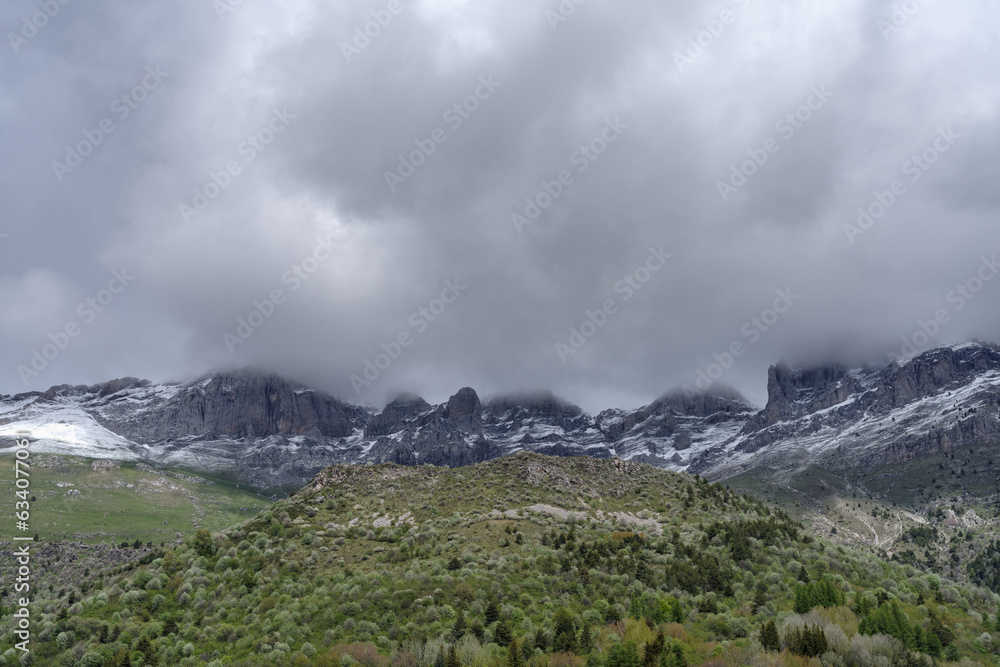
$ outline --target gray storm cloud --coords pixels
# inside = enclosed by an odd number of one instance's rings
[[[215,367],[261,366],[316,385],[354,402],[378,404],[401,390],[440,400],[467,384],[484,395],[546,387],[588,409],[638,405],[710,373],[760,403],[770,363],[883,363],[904,348],[976,337],[997,341],[998,192],[999,2],[950,5],[937,1],[776,4],[750,0],[697,3],[458,0],[250,3],[181,1],[167,6],[18,0],[4,3],[0,126],[6,158],[0,166],[6,211],[0,232],[0,324],[4,394],[131,375],[158,380],[188,378]]]

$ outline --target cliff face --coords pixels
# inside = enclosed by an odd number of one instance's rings
[[[780,364],[768,370],[768,405],[746,422],[733,449],[742,454],[757,454],[753,461],[774,465],[784,455],[803,460],[806,450],[815,462],[841,469],[903,462],[922,455],[938,453],[962,444],[1000,444],[1000,349],[993,345],[970,344],[961,346],[937,348],[904,363],[892,363],[883,368],[848,369],[833,366],[794,371]],[[706,469],[718,468],[719,461],[706,459],[698,465]]]
[[[379,436],[368,452],[367,459],[375,463],[389,462],[406,465],[420,465],[425,464],[454,467],[474,464],[494,458],[505,453],[492,445],[483,434],[481,401],[475,391],[470,388],[463,388],[449,399],[447,403],[424,411],[398,424],[391,435]],[[381,418],[387,410],[398,411],[399,407],[391,403],[376,419]],[[410,404],[431,407],[420,399],[419,403],[411,400]]]
[[[387,436],[407,428],[409,422],[415,418],[431,410],[432,406],[421,398],[413,395],[404,395],[390,402],[382,411],[371,419],[366,426],[364,432],[366,439],[374,439],[380,436]]]
[[[465,466],[523,450],[561,456],[614,457],[723,478],[758,465],[790,470],[810,464],[840,469],[879,466],[942,453],[964,445],[1000,445],[1000,349],[992,345],[970,344],[935,349],[907,362],[879,368],[850,369],[834,365],[797,370],[780,363],[768,369],[768,402],[759,410],[734,391],[720,386],[701,393],[672,392],[637,410],[606,410],[595,416],[547,392],[493,398],[483,403],[473,389],[465,387],[438,406],[412,395],[401,396],[375,413],[271,374],[250,370],[210,374],[189,383],[156,385],[136,378],[124,378],[92,386],[62,386],[0,399],[0,438],[11,437],[22,427],[33,431],[43,451],[158,462],[226,473],[260,486],[297,485],[331,463],[391,462],[409,465]]]
[[[116,433],[142,444],[187,437],[212,439],[214,435],[238,438],[264,438],[275,435],[338,438],[350,436],[357,425],[365,423],[369,416],[363,409],[342,402],[332,397],[288,382],[273,374],[244,370],[211,375],[181,386],[170,398],[143,406],[140,417],[127,403],[117,405],[110,400],[100,412],[105,426]],[[103,399],[110,395],[103,390],[96,395]],[[111,389],[119,385],[121,381],[109,383]]]

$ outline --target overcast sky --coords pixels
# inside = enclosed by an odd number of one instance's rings
[[[257,365],[315,385],[353,402],[379,405],[400,390],[440,402],[466,384],[484,395],[545,387],[589,410],[639,406],[708,372],[763,403],[767,366],[781,359],[797,365],[829,359],[883,363],[926,324],[916,348],[969,338],[1000,339],[1000,283],[992,260],[1000,251],[1000,3],[866,0],[668,2],[496,0],[302,1],[50,2],[7,0],[0,7],[0,118],[3,219],[0,225],[0,391],[9,394],[130,375],[157,380],[188,379],[214,368]]]

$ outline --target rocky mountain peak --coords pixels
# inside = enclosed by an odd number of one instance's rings
[[[276,374],[250,369],[213,372],[178,387],[170,396],[150,399],[143,419],[134,419],[127,406],[110,405],[101,411],[102,423],[111,430],[140,443],[148,443],[180,438],[213,438],[218,435],[242,438],[264,438],[275,435],[289,436],[344,437],[351,434],[355,423],[365,424],[370,417],[363,409],[344,403],[333,397],[284,379]]]
[[[449,399],[444,410],[444,417],[452,421],[459,430],[470,432],[481,431],[482,425],[482,405],[477,394],[472,388],[464,387]]]
[[[329,462],[386,462],[462,466],[523,450],[562,456],[612,457],[722,477],[760,464],[779,468],[825,460],[841,466],[875,465],[947,450],[969,443],[996,443],[1000,437],[1000,348],[994,345],[966,344],[939,348],[878,368],[849,368],[831,364],[796,370],[781,362],[768,369],[768,402],[759,412],[735,390],[716,385],[704,392],[668,392],[642,408],[606,410],[594,416],[548,392],[495,397],[483,403],[474,389],[464,387],[438,406],[412,394],[398,396],[376,414],[275,374],[252,369],[209,373],[191,382],[155,384],[133,378],[121,378],[89,387],[62,385],[43,392],[0,398],[7,412],[2,427],[11,436],[19,427],[39,430],[39,440],[53,452],[91,451],[105,459],[120,451],[125,458],[235,472],[257,484],[295,483]],[[61,425],[46,434],[47,422]]]
[[[125,377],[94,385],[87,388],[88,393],[96,394],[102,397],[115,394],[125,389],[136,387],[146,387],[152,384],[150,381],[132,377]]]
[[[413,419],[432,410],[432,406],[421,397],[411,394],[402,394],[386,405],[380,413],[374,417],[365,427],[365,438],[374,438],[391,434],[405,428],[408,421]]]
[[[648,407],[651,413],[661,413],[669,410],[680,416],[705,417],[719,413],[734,414],[757,410],[740,392],[726,385],[714,384],[703,392],[695,392],[679,390],[671,391],[662,395]]]
[[[891,363],[879,373],[878,382],[879,392],[876,400],[872,400],[872,408],[882,411],[899,407],[917,399],[935,394],[950,387],[963,384],[975,377],[993,371],[1000,371],[1000,346],[983,343],[968,343],[938,347],[905,361]]]
[[[861,389],[860,384],[847,367],[832,364],[792,370],[784,361],[769,367],[767,384],[768,398],[766,406],[747,426],[746,432],[770,426],[780,421],[825,409],[842,402]]]
[[[550,391],[538,391],[529,393],[508,395],[491,398],[484,406],[484,410],[491,418],[500,419],[521,414],[558,420],[577,417],[585,413],[582,409],[556,396]]]

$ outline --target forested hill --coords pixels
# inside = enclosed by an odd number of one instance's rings
[[[633,666],[648,665],[868,665],[997,664],[997,594],[811,537],[784,513],[700,478],[624,461],[520,454],[469,467],[336,466],[325,469],[298,493],[241,524],[214,535],[204,530],[151,552],[139,563],[83,570],[82,561],[61,563],[48,573],[34,607],[37,665],[371,665],[399,667],[471,665]],[[10,634],[4,634],[0,654],[11,665],[19,659]]]

